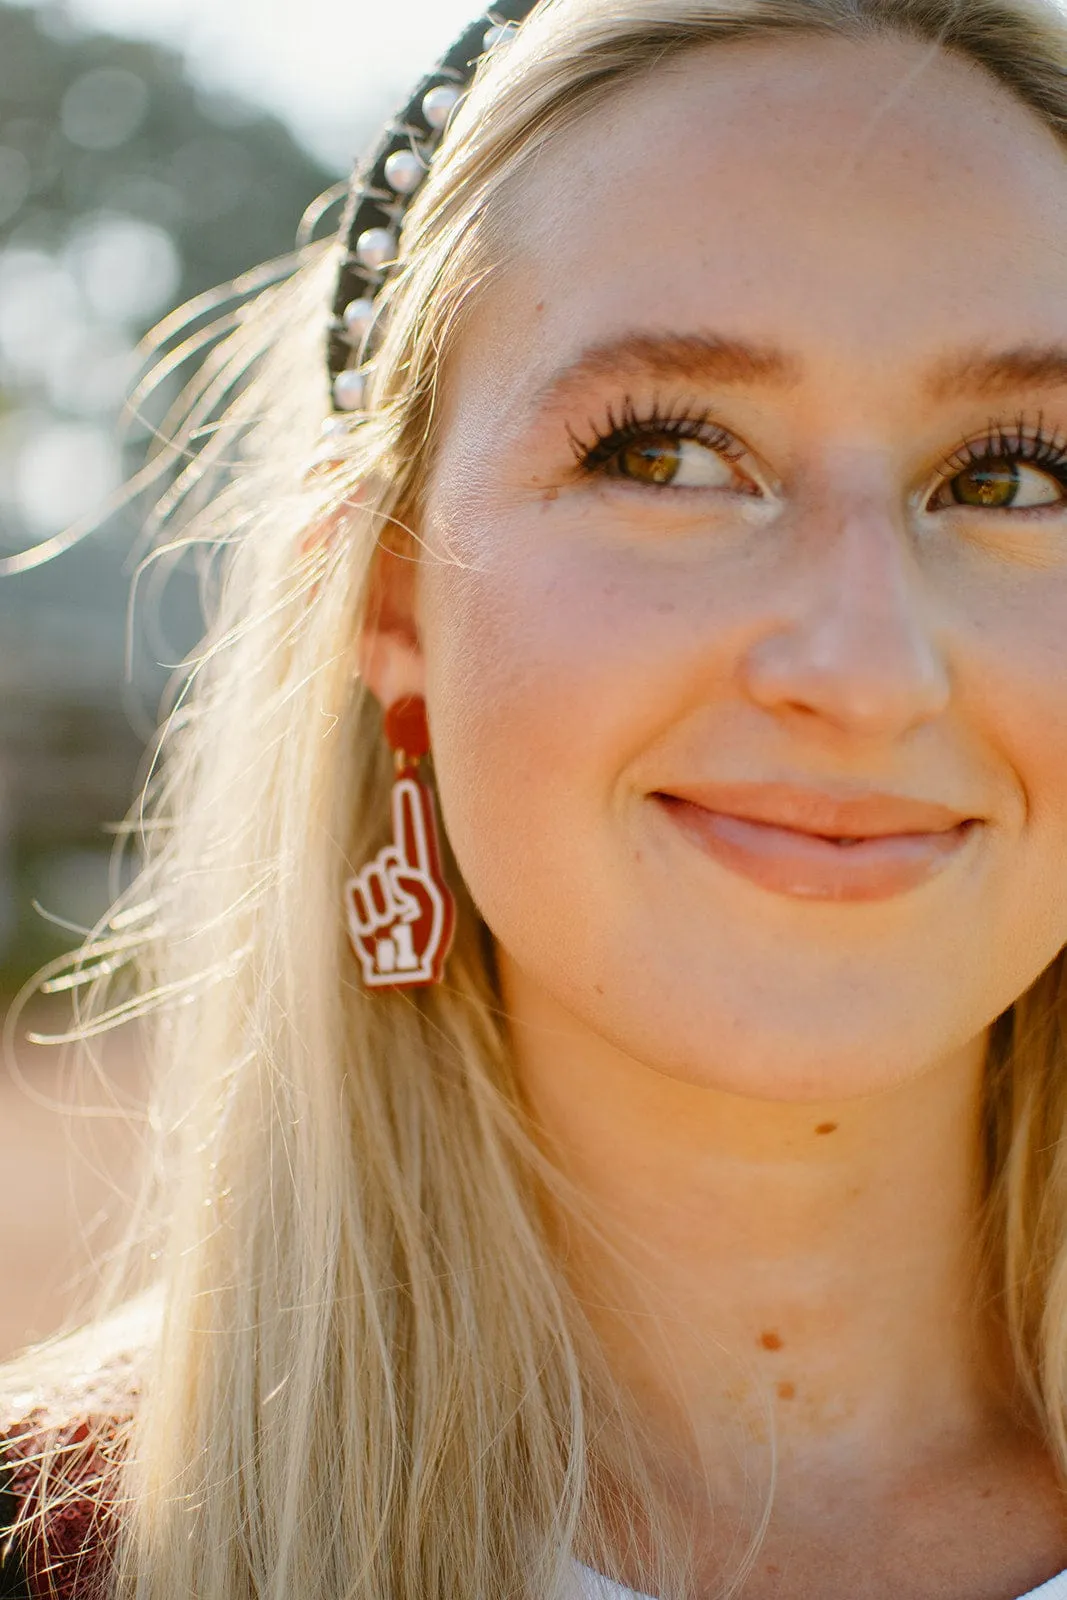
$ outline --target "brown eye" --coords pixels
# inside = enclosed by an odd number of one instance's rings
[[[740,487],[739,474],[718,450],[698,439],[682,437],[666,433],[643,433],[623,444],[614,453],[610,467],[611,475],[636,483],[651,486],[672,486],[679,489],[736,489]]]
[[[1002,458],[991,458],[983,463],[974,465],[957,475],[951,482],[951,494],[957,504],[980,507],[1005,507],[1014,503],[1019,487],[1019,471],[1017,462]]]
[[[947,491],[945,498],[955,504],[971,508],[1021,510],[1064,502],[1064,488],[1050,473],[1007,456],[991,456],[975,463],[955,475],[945,487]]]
[[[655,485],[670,484],[678,474],[681,463],[679,440],[666,436],[650,435],[643,439],[632,442],[619,452],[618,469],[620,475],[635,481]]]

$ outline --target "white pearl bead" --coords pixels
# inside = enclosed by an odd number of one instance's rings
[[[444,130],[453,111],[461,98],[461,93],[459,89],[446,85],[441,85],[429,91],[423,101],[423,113],[429,126],[439,132]]]
[[[320,440],[312,453],[309,465],[309,472],[314,475],[323,469],[335,466],[344,458],[344,450],[352,435],[354,426],[360,419],[353,415],[335,416],[329,418],[323,423]]]
[[[423,165],[413,151],[401,150],[391,154],[385,164],[385,177],[391,188],[398,193],[405,196],[413,194],[419,187],[425,174]]]
[[[355,370],[348,370],[339,374],[334,381],[333,389],[334,401],[341,410],[348,412],[362,410],[366,389],[366,382],[363,374]]]
[[[483,51],[487,53],[504,44],[510,43],[514,38],[517,32],[517,26],[513,24],[504,24],[491,27],[486,33],[483,40]]]
[[[375,308],[372,300],[364,298],[350,302],[345,308],[342,319],[346,333],[354,340],[362,340],[370,330],[375,317]]]
[[[396,237],[385,228],[374,228],[364,232],[357,241],[356,254],[360,263],[370,271],[379,271],[387,264],[395,261],[398,247]]]

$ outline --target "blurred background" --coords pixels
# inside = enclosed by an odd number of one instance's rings
[[[0,580],[0,1011],[41,965],[70,948],[108,905],[111,830],[129,808],[168,674],[199,637],[193,576],[172,574],[162,595],[148,591],[131,610],[131,584],[139,534],[136,511],[105,509],[144,451],[145,438],[118,426],[141,338],[171,308],[291,248],[303,210],[342,177],[396,104],[479,7],[470,0],[407,0],[403,8],[367,0],[0,0],[0,558],[29,548],[86,519],[100,519],[92,535],[42,566]],[[107,1109],[91,1085],[66,1074],[56,1049],[29,1042],[25,1023],[0,1074],[0,1162],[7,1213],[0,1231],[0,1357],[54,1330],[91,1288],[95,1269],[119,1229],[137,1165],[140,1076],[136,1037],[117,1034],[106,1047],[104,1066],[126,1114]],[[36,1009],[27,1026],[47,1033],[54,1019]]]

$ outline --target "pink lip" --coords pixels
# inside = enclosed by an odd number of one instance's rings
[[[696,844],[724,866],[764,888],[795,897],[839,901],[871,901],[895,896],[923,883],[949,863],[979,824],[979,820],[938,804],[885,795],[838,797],[785,784],[704,787],[654,795],[664,813]]]

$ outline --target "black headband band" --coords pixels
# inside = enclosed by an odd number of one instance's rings
[[[340,231],[347,247],[336,290],[328,344],[328,365],[334,414],[342,417],[363,410],[364,380],[360,371],[373,321],[375,298],[397,256],[400,230],[407,207],[423,181],[453,111],[470,86],[480,59],[508,37],[533,9],[537,0],[499,0],[488,13],[468,28],[431,73],[422,80],[407,106],[390,122],[369,163],[361,163],[354,174]]]

